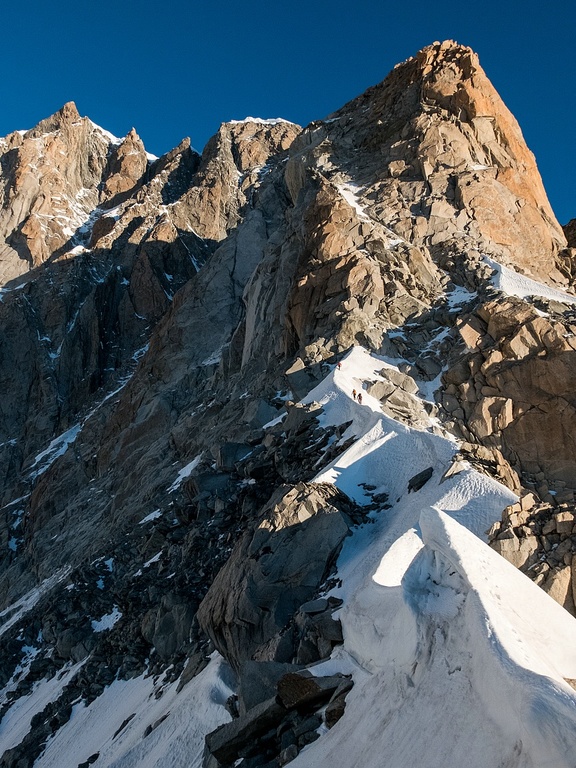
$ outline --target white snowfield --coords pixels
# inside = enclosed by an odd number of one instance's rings
[[[383,414],[379,403],[362,388],[390,363],[356,347],[305,400],[322,402],[324,424],[351,423],[342,439],[356,435],[354,444],[331,464],[320,468],[316,480],[334,483],[361,504],[372,499],[361,483],[376,487],[373,493],[387,493],[393,508],[370,513],[370,520],[346,540],[337,564],[342,586],[332,592],[345,601],[339,612],[345,640],[330,659],[314,667],[316,674],[351,673],[356,684],[348,696],[344,717],[290,763],[297,768],[575,768],[576,764],[576,692],[565,679],[576,679],[576,620],[482,541],[486,529],[516,497],[499,483],[465,465],[460,473],[443,478],[458,447],[452,438],[408,427]],[[98,752],[95,768],[200,768],[205,734],[230,718],[222,705],[231,691],[230,670],[218,657],[177,695],[174,683],[156,700],[151,677],[114,683],[88,707],[76,703],[71,720],[59,730],[35,764],[36,768],[73,768]],[[43,682],[18,706],[37,712],[34,696],[46,701],[48,682]],[[434,474],[419,491],[407,492],[412,476],[431,466]],[[363,390],[363,405],[352,399],[352,389]],[[6,747],[0,730],[0,753]],[[146,726],[157,726],[144,738]]]

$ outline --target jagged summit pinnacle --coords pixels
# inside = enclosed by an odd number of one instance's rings
[[[475,51],[468,46],[461,44],[451,38],[443,41],[435,41],[423,47],[415,54],[409,57],[405,60],[396,64],[392,71],[403,66],[408,62],[420,59],[431,55],[440,58],[449,58],[467,55],[478,62],[478,57]]]
[[[65,104],[56,112],[41,121],[29,131],[25,135],[35,138],[70,125],[82,119],[73,101],[70,101]]]
[[[65,103],[61,109],[56,113],[61,116],[63,120],[76,120],[80,118],[80,116],[74,101],[70,101]]]
[[[427,206],[420,205],[421,225],[435,228],[433,245],[441,243],[444,251],[450,238],[454,248],[465,248],[465,237],[471,229],[479,231],[490,244],[487,251],[507,260],[532,277],[566,285],[566,279],[550,265],[550,254],[560,254],[566,247],[566,240],[548,201],[533,154],[526,145],[519,126],[483,70],[476,54],[470,48],[451,41],[429,45],[398,66],[380,83],[371,87],[331,116],[326,129],[331,137],[353,135],[355,148],[363,149],[357,161],[351,156],[350,163],[359,184],[374,180],[378,161],[386,167],[381,173],[380,186],[395,187],[400,197],[402,184],[424,182],[421,194],[427,199]],[[437,217],[443,206],[444,229],[452,231],[443,238],[437,231]],[[458,216],[463,209],[470,211],[469,221],[458,224]],[[413,226],[416,209],[413,205],[408,223]],[[398,230],[399,234],[407,234],[404,227]]]

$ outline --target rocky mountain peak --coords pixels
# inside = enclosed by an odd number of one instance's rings
[[[365,189],[367,199],[372,201],[372,209],[382,211],[386,223],[400,236],[427,247],[434,256],[459,260],[472,251],[491,254],[528,275],[567,286],[565,237],[551,210],[533,155],[526,146],[520,128],[480,66],[476,53],[451,41],[428,46],[416,56],[397,66],[383,82],[373,87],[329,117],[328,124],[312,126],[307,135],[308,149],[317,158],[337,143],[339,151],[339,167]],[[550,264],[550,253],[556,265]]]
[[[36,138],[44,134],[63,129],[68,127],[82,119],[74,102],[70,101],[63,105],[59,110],[49,117],[42,120],[25,134],[29,136]]]
[[[105,203],[111,207],[123,201],[127,196],[143,178],[149,164],[144,144],[133,127],[123,140],[111,150],[106,176],[101,186],[100,195],[100,202]]]
[[[242,121],[233,121],[223,124],[220,129],[220,135],[231,143],[231,153],[238,170],[242,173],[254,168],[264,166],[270,157],[278,154],[288,149],[295,137],[301,130],[299,126],[284,120],[259,120],[252,118],[247,118]]]
[[[158,159],[150,158],[134,128],[120,140],[79,115],[71,103],[30,131],[0,140],[0,391],[0,716],[18,728],[0,728],[1,765],[163,765],[177,732],[182,764],[216,766],[382,764],[460,767],[471,752],[473,766],[572,765],[576,668],[569,616],[558,618],[559,605],[541,609],[537,640],[526,616],[549,597],[526,589],[479,539],[490,528],[495,548],[521,566],[572,612],[576,612],[576,407],[571,384],[576,374],[573,221],[562,231],[550,211],[537,169],[519,129],[469,48],[448,41],[433,44],[395,68],[386,79],[326,118],[302,128],[284,120],[249,119],[224,123],[199,156],[187,139]],[[365,738],[367,760],[356,755],[359,732],[378,717],[382,739]],[[555,726],[537,716],[529,721],[525,701],[544,702]],[[493,727],[504,689],[513,714]],[[86,743],[76,735],[89,719],[100,721]],[[488,669],[499,695],[476,688]],[[238,675],[236,695],[220,675],[230,667]],[[329,659],[329,673],[312,679],[317,662]],[[549,663],[559,637],[568,651]],[[479,723],[488,723],[486,736],[472,744]]]
[[[246,204],[248,190],[261,182],[260,178],[265,174],[268,161],[273,158],[277,161],[279,153],[285,152],[302,129],[298,125],[282,120],[258,120],[249,118],[244,121],[234,121],[222,124],[216,134],[207,143],[203,152],[194,187],[187,194],[187,199],[192,209],[198,211],[198,218],[194,229],[204,237],[216,241],[222,240],[240,220],[239,211]]]
[[[77,243],[72,241],[97,205],[99,187],[105,172],[110,141],[105,133],[87,119],[79,117],[74,105],[70,103],[23,135],[20,140],[0,147],[0,161],[6,182],[0,193],[2,208],[0,212],[0,277],[3,282],[22,275],[53,257],[73,248]]]
[[[80,119],[80,116],[74,101],[69,101],[63,105],[63,106],[58,112],[62,120],[70,120],[74,121]]]
[[[424,49],[415,57],[421,70],[423,103],[430,107],[439,106],[455,118],[470,126],[481,143],[488,158],[497,170],[495,177],[520,199],[526,200],[535,207],[540,207],[554,220],[533,155],[527,148],[518,123],[505,105],[481,67],[477,55],[471,49],[446,40]],[[487,130],[487,122],[491,124],[493,131]]]

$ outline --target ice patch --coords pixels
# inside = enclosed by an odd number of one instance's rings
[[[54,574],[7,608],[0,612],[0,622],[3,621],[0,626],[0,637],[12,626],[34,607],[40,598],[64,580],[71,570],[70,566],[59,570]]]
[[[168,493],[171,493],[177,490],[185,479],[190,476],[192,472],[198,465],[203,455],[201,454],[197,456],[188,464],[179,471],[176,479],[168,489]]]
[[[92,620],[91,625],[94,632],[99,633],[111,629],[119,620],[123,614],[119,611],[118,606],[114,606],[112,612],[103,616],[98,620]]]
[[[222,347],[221,347],[210,355],[210,356],[201,362],[201,366],[206,366],[218,364],[221,360],[222,356]]]
[[[460,308],[464,304],[477,297],[477,292],[472,292],[461,286],[456,286],[453,290],[446,294],[446,300],[450,309]]]
[[[357,195],[360,190],[360,188],[350,183],[348,184],[340,184],[336,186],[340,194],[346,201],[357,213],[359,218],[366,220],[370,220],[364,209],[357,200]]]
[[[59,436],[53,439],[47,448],[36,456],[30,470],[33,470],[39,464],[45,460],[41,467],[34,472],[30,476],[35,479],[47,471],[52,464],[61,456],[66,452],[69,446],[74,443],[82,427],[81,423],[78,423]]]

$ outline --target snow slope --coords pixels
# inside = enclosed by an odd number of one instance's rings
[[[229,718],[223,706],[232,692],[230,671],[221,658],[215,653],[208,667],[176,694],[177,682],[163,688],[160,681],[144,676],[128,681],[115,681],[87,708],[82,702],[74,706],[71,719],[48,744],[43,754],[35,763],[35,768],[72,768],[98,753],[98,758],[91,763],[95,766],[113,768],[201,768],[205,734]]]
[[[0,722],[0,741],[2,750],[9,749],[19,744],[29,731],[31,721],[34,715],[42,711],[48,703],[57,699],[64,688],[78,671],[82,667],[82,663],[70,665],[50,680],[42,680],[37,682],[29,695],[18,698]],[[6,698],[3,694],[2,704]]]

